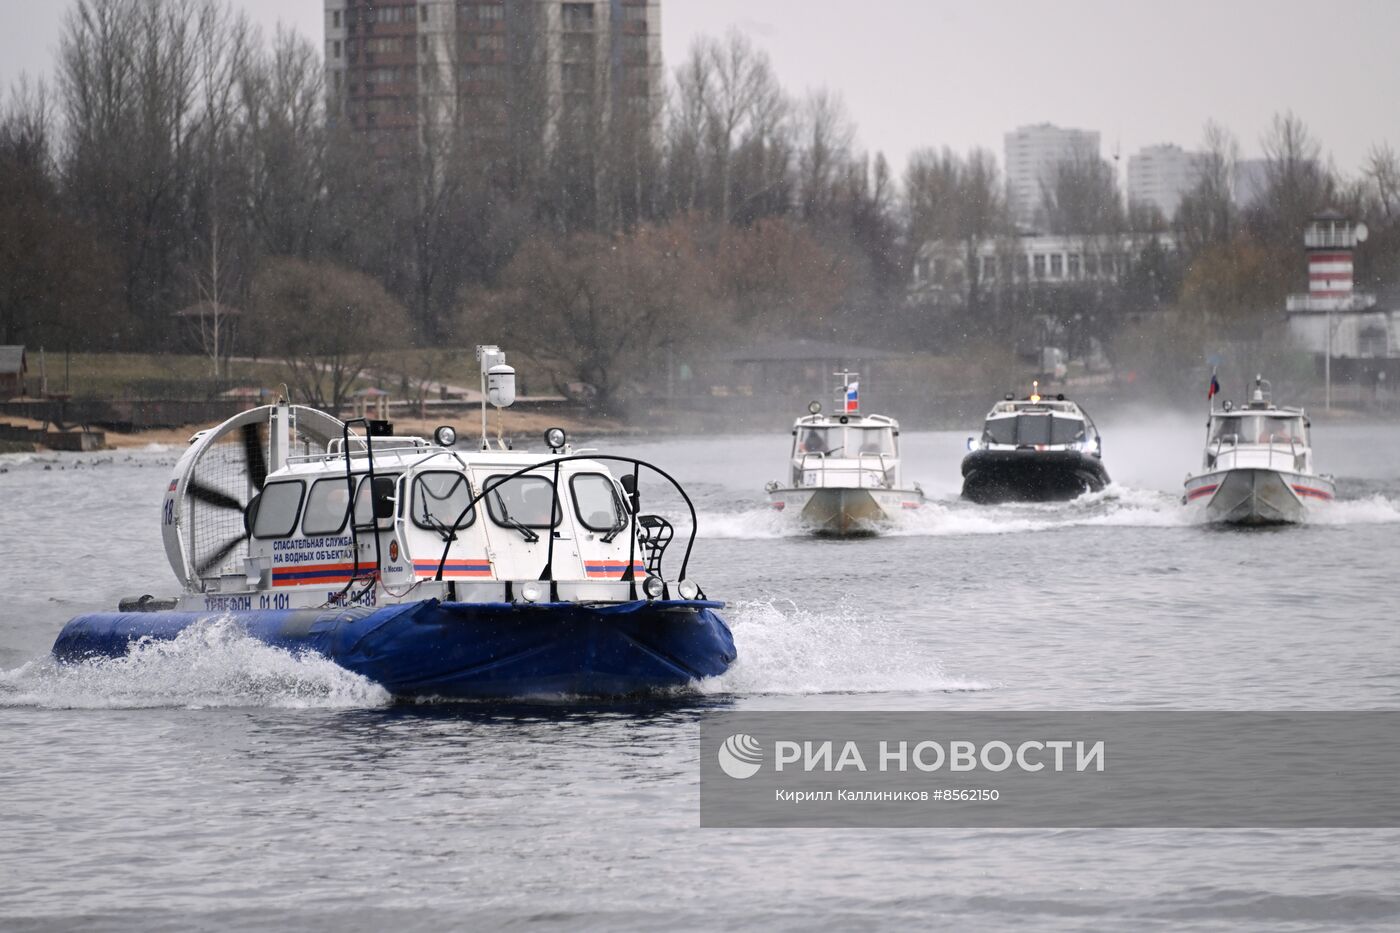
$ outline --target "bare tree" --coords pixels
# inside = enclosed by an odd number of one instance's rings
[[[1251,212],[1251,221],[1258,234],[1276,245],[1296,244],[1304,228],[1313,216],[1330,205],[1337,192],[1336,179],[1329,166],[1323,163],[1321,145],[1295,113],[1287,112],[1275,115],[1261,142],[1265,158],[1265,192],[1259,203]]]
[[[327,141],[324,76],[318,51],[303,37],[279,27],[270,48],[250,58],[239,78],[243,112],[239,155],[247,174],[247,221],[261,249],[268,254],[308,258],[323,239],[325,159]]]
[[[771,102],[780,92],[767,55],[754,47],[743,34],[736,30],[730,32],[722,43],[709,39],[698,40],[691,52],[692,57],[708,58],[708,65],[697,69],[708,77],[702,98],[705,116],[705,139],[709,152],[717,218],[726,225],[732,218],[732,166],[736,147],[749,123],[762,106]]]
[[[1056,234],[1087,235],[1102,235],[1121,231],[1124,223],[1122,199],[1113,167],[1095,153],[1078,153],[1057,163],[1049,180],[1041,185],[1042,208],[1045,213],[1049,232]]]
[[[1234,236],[1238,221],[1234,195],[1234,176],[1239,157],[1239,144],[1231,131],[1212,120],[1205,125],[1202,153],[1197,164],[1196,183],[1180,202],[1174,221],[1180,240],[1181,249],[1189,256],[1194,256],[1207,247],[1227,242]]]
[[[1388,143],[1372,145],[1362,173],[1370,186],[1379,214],[1388,224],[1400,220],[1400,154]]]
[[[55,168],[52,106],[46,85],[21,76],[8,101],[0,106],[0,342],[74,349],[101,348],[122,325],[121,309],[114,300],[119,282],[111,255],[86,227],[66,212]]]
[[[196,261],[192,276],[200,300],[186,316],[193,322],[203,354],[211,360],[213,378],[220,377],[222,360],[232,352],[233,318],[228,304],[230,294],[237,289],[239,238],[226,235],[224,229],[239,230],[238,201],[242,185],[232,169],[235,126],[242,119],[238,89],[240,78],[248,69],[250,27],[245,14],[230,14],[225,7],[207,0],[196,9],[195,50],[200,100],[197,135],[202,162],[195,166],[194,201],[204,201],[203,221],[195,226],[192,247]]]
[[[917,245],[930,241],[956,238],[962,171],[961,159],[951,150],[946,147],[942,150],[922,149],[911,153],[904,176],[904,193],[910,242]]]
[[[802,215],[810,220],[829,214],[834,205],[837,183],[851,156],[850,150],[854,141],[855,131],[840,95],[825,89],[812,91],[804,100],[800,110],[799,195]]]
[[[263,352],[284,362],[291,374],[295,392],[312,404],[336,412],[344,406],[357,379],[373,366],[379,354],[404,344],[409,326],[403,308],[378,283],[363,274],[322,262],[309,263],[293,259],[274,259],[266,262],[255,280],[250,311],[250,331]]]
[[[693,47],[685,62],[676,71],[675,84],[668,101],[666,148],[668,200],[673,209],[682,213],[698,209],[702,205],[703,157],[707,98],[711,80],[711,58]]]
[[[539,237],[525,244],[506,269],[501,289],[466,308],[471,323],[505,337],[552,372],[556,390],[604,415],[617,414],[626,388],[645,367],[637,366],[665,343],[683,342],[703,326],[704,301],[700,300],[693,248],[683,227],[641,227],[623,238],[586,234],[547,240]]]
[[[59,54],[59,83],[68,138],[63,161],[65,188],[77,211],[118,247],[124,280],[123,296],[134,319],[142,320],[148,340],[168,332],[167,315],[184,286],[180,271],[191,237],[188,213],[194,138],[199,126],[194,112],[199,78],[194,27],[196,8],[192,0],[78,0],[66,18]]]
[[[949,259],[956,255],[963,274],[969,311],[980,311],[984,298],[980,258],[983,245],[1007,231],[1009,224],[1003,184],[995,155],[986,149],[973,149],[965,160],[947,148],[939,152],[925,150],[915,153],[906,171],[905,194],[908,203],[910,237],[913,244],[942,243]]]

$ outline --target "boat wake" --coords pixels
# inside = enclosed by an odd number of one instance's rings
[[[703,538],[732,539],[774,539],[805,534],[795,517],[783,514],[767,505],[738,511],[725,512],[719,511],[708,511],[699,515],[699,536]]]
[[[1171,527],[1191,524],[1192,520],[1180,504],[1179,497],[1164,492],[1111,485],[1100,492],[1086,494],[1070,502],[1001,504],[994,506],[978,505],[955,498],[928,501],[921,509],[905,513],[881,534],[892,536],[930,536],[1019,533],[1041,531],[1070,526],[1089,525],[1140,527]],[[809,532],[792,516],[765,507],[733,512],[709,512],[700,518],[701,535],[708,538],[749,539],[771,539],[806,536]]]
[[[922,509],[904,517],[904,521],[890,532],[894,535],[945,535],[1022,533],[1083,526],[1134,527],[1175,527],[1192,524],[1191,516],[1180,505],[1179,497],[1160,491],[1110,485],[1101,491],[1085,494],[1067,502],[979,505],[956,499],[930,502]]]
[[[0,706],[29,706],[60,709],[205,708],[217,707],[312,708],[363,708],[389,705],[391,697],[382,687],[315,654],[295,655],[247,636],[231,619],[213,619],[191,626],[172,640],[142,639],[124,657],[95,659],[80,663],[60,663],[47,656],[9,671],[0,671]]]
[[[701,694],[794,695],[853,693],[973,691],[992,689],[993,684],[947,675],[938,661],[925,655],[893,626],[845,607],[820,613],[771,602],[741,602],[733,605],[729,618],[739,658],[726,673],[700,681],[696,688]]]
[[[1400,522],[1400,501],[1378,493],[1358,498],[1340,498],[1310,512],[1307,519],[1309,524],[1330,525],[1347,525],[1384,524]]]
[[[1204,521],[1181,505],[1180,493],[1111,484],[1102,491],[1086,494],[1067,502],[978,505],[953,497],[928,501],[922,509],[906,513],[880,534],[893,537],[919,537],[1032,533],[1070,527],[1188,527]],[[793,517],[764,506],[731,512],[708,512],[700,517],[701,536],[708,538],[758,540],[805,537],[810,533]],[[1306,523],[1324,525],[1380,524],[1400,522],[1400,500],[1377,491],[1351,498],[1341,498],[1323,507],[1310,510]]]

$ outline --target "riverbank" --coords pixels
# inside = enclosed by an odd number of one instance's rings
[[[644,433],[631,426],[609,419],[594,419],[551,412],[512,411],[504,417],[504,437],[518,441],[523,438],[541,436],[550,427],[561,427],[571,435],[607,435],[612,436]],[[182,446],[188,443],[192,435],[211,425],[192,425],[178,428],[144,430],[127,433],[106,432],[107,446],[114,449],[141,447],[153,444]],[[394,434],[430,438],[437,427],[446,424],[455,428],[464,441],[476,436],[480,429],[479,415],[474,413],[437,419],[393,418]],[[495,439],[500,422],[493,411],[488,426],[489,436]]]

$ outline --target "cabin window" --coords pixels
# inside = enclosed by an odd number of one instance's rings
[[[847,447],[852,450],[852,455],[857,456],[861,454],[883,454],[892,456],[896,453],[893,432],[890,428],[853,428],[848,428]]]
[[[449,471],[436,471],[420,474],[415,478],[412,494],[412,518],[417,527],[438,531],[469,527],[475,522],[475,507],[467,509],[474,496],[465,474]]]
[[[1257,415],[1243,415],[1238,417],[1217,418],[1213,426],[1211,440],[1229,444],[1279,444],[1290,445],[1295,442],[1306,445],[1305,427],[1301,418],[1296,417]]]
[[[1085,440],[1086,434],[1086,427],[1084,422],[1074,419],[1061,417],[1053,418],[1051,426],[1051,444],[1056,445],[1065,445],[1079,443]]]
[[[578,518],[585,528],[597,532],[612,532],[625,523],[624,510],[613,481],[603,474],[588,473],[575,475],[570,481],[570,488]]]
[[[369,475],[364,475],[361,480],[355,502],[354,521],[359,528],[366,528],[374,525],[373,512],[371,500],[371,487]],[[378,521],[377,528],[381,530],[393,528],[393,518],[385,518]],[[388,478],[394,480],[398,479],[398,474],[376,474],[375,479],[381,479]]]
[[[503,475],[489,477],[486,484],[491,490],[486,496],[488,512],[495,523],[504,527],[511,527],[517,524],[530,528],[547,528],[556,526],[562,518],[552,482],[542,477],[519,476],[506,480]]]
[[[1002,418],[987,421],[984,428],[984,439],[987,443],[1001,445],[1014,445],[1016,441],[1016,418]]]
[[[832,455],[840,451],[843,446],[841,435],[843,428],[816,427],[799,428],[795,450],[797,454],[813,453],[817,454]]]
[[[257,498],[252,528],[254,538],[280,538],[289,536],[296,527],[305,487],[302,481],[268,483]]]
[[[314,483],[308,496],[302,523],[302,533],[309,536],[337,534],[343,530],[348,516],[350,499],[349,486],[345,476],[318,480]]]
[[[1086,424],[1078,418],[1056,417],[1051,414],[1035,414],[987,421],[984,430],[984,440],[991,444],[1029,446],[1060,446],[1082,442],[1086,436]]]
[[[1045,415],[1019,416],[1016,424],[1017,441],[1018,445],[1047,445],[1051,443],[1052,431],[1052,422],[1050,417]]]

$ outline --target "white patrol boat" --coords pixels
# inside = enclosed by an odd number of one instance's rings
[[[729,629],[687,571],[695,534],[695,513],[688,496],[666,473],[642,460],[572,451],[561,428],[546,432],[547,453],[514,450],[498,437],[492,445],[484,432],[486,399],[502,409],[514,401],[514,373],[496,347],[482,347],[483,437],[478,451],[459,448],[453,428],[439,428],[433,440],[393,436],[386,423],[339,419],[311,408],[280,403],[247,411],[193,437],[166,488],[162,513],[165,550],[183,591],[174,597],[123,599],[119,612],[81,616],[68,623],[53,647],[60,660],[122,655],[140,638],[170,638],[205,619],[232,617],[253,637],[291,651],[315,651],[405,697],[477,697],[552,694],[613,695],[677,686],[725,671],[736,655]],[[640,476],[645,469],[673,484],[689,509],[690,534],[677,564],[662,565],[675,531],[669,519],[641,512]],[[622,464],[618,478],[608,464]]]
[[[973,502],[988,504],[1016,501],[1038,502],[1070,500],[1086,492],[1102,490],[1110,480],[1102,461],[1102,440],[1092,419],[1079,405],[1059,394],[1053,397],[1042,396],[1036,381],[1029,396],[1019,400],[1009,394],[987,414],[981,439],[968,438],[968,451],[960,466],[964,480],[962,495]]]
[[[859,374],[845,371],[834,374],[842,379],[836,415],[824,415],[819,401],[809,405],[809,414],[793,422],[789,482],[772,481],[766,486],[772,508],[798,515],[803,526],[819,534],[844,535],[876,533],[905,511],[919,509],[925,502],[924,493],[917,483],[905,487],[901,475],[898,421],[882,415],[863,415],[859,409],[859,383],[851,378]]]
[[[1257,375],[1250,403],[1238,410],[1227,400],[1221,409],[1212,408],[1207,425],[1207,439],[1201,472],[1187,475],[1183,500],[1206,521],[1246,525],[1295,523],[1303,520],[1310,507],[1335,500],[1334,478],[1314,472],[1309,420],[1302,409],[1276,407],[1272,402],[1269,382]]]

